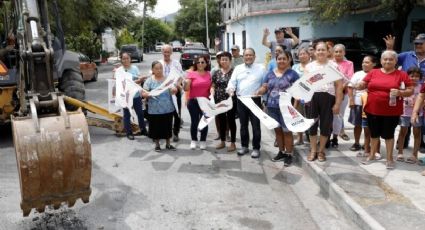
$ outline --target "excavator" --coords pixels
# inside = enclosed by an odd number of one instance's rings
[[[21,208],[24,216],[28,216],[34,208],[40,213],[45,211],[46,206],[57,209],[66,203],[71,208],[79,198],[85,203],[89,203],[92,164],[91,155],[91,145],[88,124],[109,128],[119,133],[123,129],[120,115],[108,113],[106,109],[91,103],[84,101],[85,91],[82,77],[80,73],[78,55],[66,49],[56,0],[0,0],[0,11],[2,15],[2,30],[7,44],[2,44],[2,48],[11,44],[14,48],[2,57],[0,63],[0,125],[11,123],[20,184],[21,198]],[[113,121],[103,122],[99,119],[87,120],[82,108],[106,117]],[[55,19],[54,34],[50,22],[51,18]],[[8,39],[8,32],[14,33],[14,39]]]

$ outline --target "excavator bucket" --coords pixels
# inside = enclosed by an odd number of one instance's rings
[[[26,117],[12,117],[13,140],[14,140],[20,182],[21,196],[21,207],[24,216],[28,216],[33,208],[40,212],[44,212],[46,205],[51,205],[56,209],[60,207],[64,201],[68,204],[69,208],[73,206],[79,197],[85,203],[89,202],[89,197],[91,193],[90,183],[91,179],[91,146],[87,123],[84,115],[81,111],[73,112],[66,112],[63,107],[60,115],[42,117],[38,118],[36,114]]]

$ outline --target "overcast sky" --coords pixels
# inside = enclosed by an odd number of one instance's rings
[[[181,8],[178,2],[178,0],[158,0],[158,2],[155,8],[155,11],[153,12],[149,12],[149,15],[156,18],[160,18],[172,13],[176,12]],[[140,12],[138,12],[138,15],[142,15],[143,10],[142,12],[143,7],[141,3],[140,6]]]

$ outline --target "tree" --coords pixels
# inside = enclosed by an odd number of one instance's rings
[[[133,44],[137,43],[137,41],[129,31],[127,28],[122,29],[117,37],[116,41],[116,45],[117,49],[120,49],[122,45],[127,44]]]
[[[101,49],[102,46],[100,41],[95,33],[91,31],[89,31],[76,35],[78,36],[70,36],[66,37],[66,41],[67,47],[68,49],[84,53],[85,54],[92,59],[95,59],[99,57],[99,53]]]
[[[403,34],[408,22],[408,17],[412,10],[419,4],[420,0],[406,0],[402,1],[398,0],[378,0],[374,1],[366,0],[359,0],[355,1],[351,0],[311,0],[312,14],[311,21],[318,21],[335,23],[339,19],[350,14],[354,13],[358,10],[373,7],[378,7],[378,12],[385,13],[394,16],[394,22],[392,26],[392,34],[397,37],[395,47],[396,50],[401,48]]]
[[[162,41],[167,42],[171,39],[173,34],[172,27],[168,24],[159,19],[157,19],[150,17],[145,17],[145,28],[149,28],[145,32],[142,46],[147,48],[149,47],[153,47],[157,41]],[[142,29],[142,18],[137,18],[128,26],[128,30],[134,32],[134,38],[140,43],[142,42],[142,38],[143,34]]]
[[[206,41],[205,9],[204,1],[196,0],[179,0],[181,7],[175,19],[175,32],[177,36],[191,39],[195,41],[204,42]],[[221,19],[219,9],[218,1],[212,0],[207,0],[208,10],[208,19],[209,37],[215,37],[217,29],[217,25]],[[210,44],[205,44],[209,47]]]

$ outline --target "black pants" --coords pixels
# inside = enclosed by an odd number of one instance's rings
[[[226,127],[229,127],[230,132],[231,136],[231,141],[233,144],[236,140],[236,123],[235,119],[236,109],[237,104],[235,98],[234,100],[232,97],[233,105],[232,109],[224,113],[217,115],[218,120],[220,125],[220,140],[225,142],[226,138]]]
[[[173,116],[173,134],[177,136],[178,136],[180,130],[181,120],[181,96],[182,96],[180,91],[179,90],[176,94],[177,100],[177,104],[179,112],[177,114],[177,111],[174,111]]]
[[[240,101],[237,102],[237,107],[241,128],[240,126],[241,143],[242,147],[244,147],[248,148],[249,146],[249,135],[248,124],[250,120],[252,128],[253,135],[252,146],[253,144],[253,149],[259,150],[260,148],[261,136],[261,128],[259,119]],[[257,97],[256,98],[252,98],[256,105],[260,107],[261,107],[261,98]]]
[[[198,139],[198,126],[199,122],[203,115],[203,113],[199,106],[197,99],[190,99],[187,104],[188,109],[191,119],[191,126],[190,130],[191,134],[191,140],[193,141],[197,141]],[[201,130],[201,134],[200,141],[206,141],[206,139],[208,131],[208,126],[205,127],[205,128]]]

